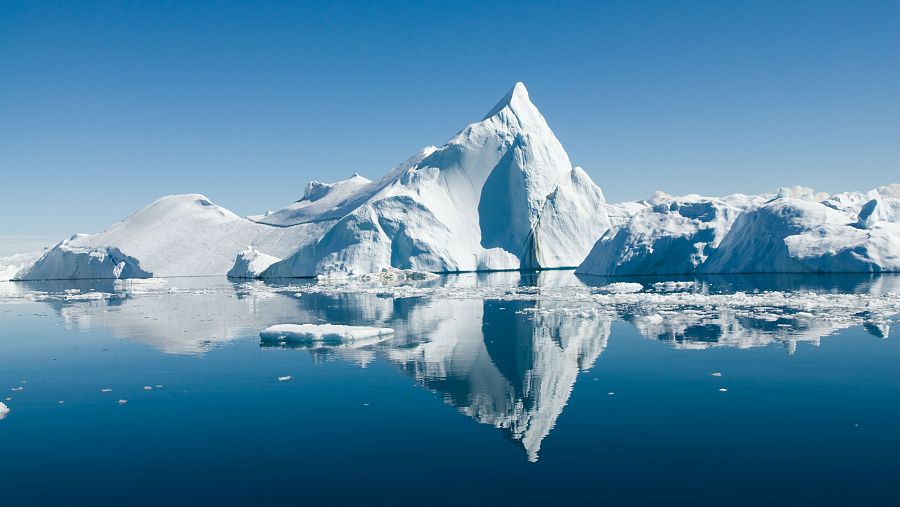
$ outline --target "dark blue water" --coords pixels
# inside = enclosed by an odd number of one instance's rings
[[[605,315],[578,316],[554,311],[567,306],[565,300],[504,300],[479,295],[472,287],[605,285],[609,280],[578,279],[569,272],[547,276],[509,274],[449,277],[429,284],[462,287],[466,297],[400,297],[348,291],[295,294],[300,288],[210,279],[175,279],[161,286],[125,290],[110,283],[0,285],[0,396],[11,410],[0,423],[0,506],[80,505],[564,505],[576,503],[618,505],[899,505],[900,489],[900,346],[889,330],[896,316],[871,310],[897,296],[898,279],[860,277],[716,279],[702,281],[708,293],[760,289],[872,296],[870,307],[817,309],[804,319],[717,309],[695,318],[690,311],[630,306]],[[258,332],[273,323],[325,323],[394,327],[395,334],[381,343],[345,347],[263,346]],[[108,295],[94,301],[77,296],[94,290]],[[849,320],[829,322],[827,316],[843,312]]]

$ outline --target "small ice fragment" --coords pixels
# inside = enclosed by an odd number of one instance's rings
[[[15,387],[11,389],[11,391],[16,392],[22,391],[23,389],[23,387]]]
[[[282,376],[278,377],[278,381],[280,382],[284,382],[293,380],[293,376],[289,375],[285,375],[287,376]]]
[[[715,373],[711,373],[711,376],[717,377],[721,377],[722,375],[722,373],[720,372],[713,372]]]
[[[124,405],[128,403],[128,400],[122,399],[120,399],[116,402],[120,405]]]
[[[363,406],[370,406],[370,404],[368,403],[363,403]]]
[[[143,390],[147,391],[151,391],[153,388],[150,386],[145,386],[144,385]]]
[[[110,388],[103,388],[99,391],[102,393],[107,393],[112,392],[112,389]]]
[[[65,401],[64,400],[60,400],[59,399],[58,404],[60,404],[60,405],[65,403]]]
[[[719,388],[719,392],[727,392],[727,389],[725,388]]]
[[[608,396],[612,396],[616,393],[612,392],[608,392],[608,394],[607,392]]]
[[[159,389],[165,387],[162,385],[156,385],[155,388]]]

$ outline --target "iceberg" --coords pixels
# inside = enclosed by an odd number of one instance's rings
[[[482,120],[468,126],[441,147],[426,147],[374,182],[357,174],[336,183],[310,182],[299,200],[279,210],[242,218],[199,194],[175,195],[161,198],[99,234],[74,236],[43,253],[39,258],[13,268],[1,264],[5,278],[36,280],[56,278],[131,278],[181,276],[228,275],[236,278],[308,277],[373,273],[388,269],[440,272],[482,271],[574,267],[582,261],[598,237],[611,225],[602,191],[581,168],[573,167],[564,149],[530,99],[524,84],[518,82]],[[615,209],[619,220],[633,209],[627,206]]]
[[[19,273],[33,265],[44,253],[44,251],[36,251],[34,252],[20,254],[4,257],[0,257],[0,281],[7,281],[17,279]]]
[[[347,212],[321,238],[300,248],[297,252],[263,272],[262,277],[303,277],[334,273],[360,274],[395,268],[435,272],[452,272],[574,267],[584,258],[596,238],[610,227],[603,193],[580,168],[573,167],[564,149],[532,102],[524,85],[519,83],[479,122],[471,124],[440,148],[428,147],[375,182],[345,182],[331,186],[307,188],[308,199],[339,201],[336,209]],[[275,213],[281,222],[292,213]],[[314,205],[297,206],[298,212]],[[336,192],[340,199],[330,196]]]
[[[8,415],[10,411],[10,410],[6,404],[2,402],[0,402],[0,420],[1,420],[5,419]]]
[[[99,234],[77,234],[40,253],[0,258],[0,280],[121,279],[222,275],[238,279],[314,277],[336,279],[388,273],[441,273],[569,268],[586,275],[678,275],[771,272],[800,273],[900,271],[900,183],[862,192],[825,193],[803,186],[784,187],[763,196],[736,194],[724,197],[674,196],[659,192],[648,200],[611,204],[585,171],[574,165],[521,82],[517,84],[480,120],[465,127],[441,147],[427,146],[375,181],[356,174],[336,183],[309,182],[299,200],[263,215],[239,216],[200,194],[173,195],[160,198]]]
[[[298,244],[311,240],[321,233],[324,224],[303,224],[292,227],[277,227],[258,223],[235,214],[199,194],[164,196],[101,233],[92,235],[78,234],[49,249],[30,266],[20,270],[14,278],[24,280],[91,278],[140,278],[155,277],[225,275],[233,268],[249,267],[250,261],[244,251],[247,244],[268,256],[282,258],[293,252]],[[256,257],[254,266],[261,264],[265,258]]]
[[[607,231],[595,244],[576,272],[591,275],[675,275],[694,274],[900,272],[900,185],[895,184],[865,192],[851,192],[829,195],[804,187],[783,188],[770,195],[756,196],[734,195],[722,198],[701,197],[694,195],[679,197],[657,194],[627,220]]]
[[[227,276],[230,278],[246,278],[251,279],[257,277],[271,265],[282,260],[276,257],[262,253],[250,244],[247,248],[239,253],[232,268],[228,271]]]

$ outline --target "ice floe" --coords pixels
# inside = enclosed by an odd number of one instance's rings
[[[290,341],[303,343],[340,344],[373,338],[382,337],[393,334],[394,330],[390,328],[361,326],[354,326],[331,324],[283,324],[270,326],[259,333],[261,339],[270,342],[286,342]]]

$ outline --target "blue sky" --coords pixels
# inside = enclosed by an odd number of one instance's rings
[[[277,208],[299,198],[308,179],[337,180],[358,172],[373,179],[425,145],[442,143],[467,124],[480,118],[518,79],[522,81],[577,165],[583,165],[612,201],[641,199],[658,189],[674,193],[760,193],[783,185],[804,184],[828,191],[866,189],[900,179],[900,1],[679,1],[615,1],[554,4],[526,2],[11,2],[0,2],[0,256],[78,232],[96,232],[163,194],[199,192],[242,215]]]

